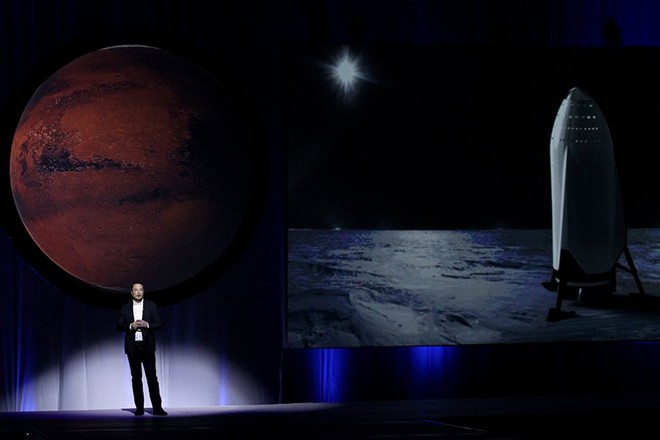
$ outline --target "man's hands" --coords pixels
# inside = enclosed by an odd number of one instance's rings
[[[149,327],[149,323],[147,321],[141,320],[137,320],[130,324],[129,328],[132,330],[136,330],[140,328],[147,328]]]

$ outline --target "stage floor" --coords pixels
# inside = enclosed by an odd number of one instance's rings
[[[546,398],[501,398],[335,403],[301,403],[191,408],[166,408],[169,415],[165,417],[152,416],[147,408],[145,416],[134,416],[132,409],[75,411],[0,412],[0,434],[2,439],[18,439],[53,440],[154,438],[159,440],[178,439],[243,439],[247,438],[346,439],[512,439],[551,438],[567,435],[621,435],[627,437],[645,435],[653,428],[660,405],[656,396],[612,396],[570,397]]]

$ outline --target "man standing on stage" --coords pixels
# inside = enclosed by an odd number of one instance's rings
[[[142,368],[144,367],[150,397],[153,408],[153,415],[166,416],[167,414],[162,407],[162,402],[156,370],[155,352],[156,348],[155,331],[160,329],[162,325],[157,307],[154,302],[144,299],[144,286],[140,283],[134,283],[131,288],[132,301],[122,306],[116,329],[125,332],[124,350],[127,355],[132,379],[132,387],[136,408],[135,415],[140,416],[144,414],[144,396],[142,378]]]

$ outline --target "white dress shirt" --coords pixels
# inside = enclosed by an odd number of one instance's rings
[[[143,314],[143,301],[138,302],[134,301],[133,302],[133,313],[134,319],[135,321],[140,320],[142,320]],[[140,329],[138,329],[135,333],[135,341],[143,341],[143,335]]]

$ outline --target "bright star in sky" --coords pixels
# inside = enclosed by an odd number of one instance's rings
[[[358,58],[352,58],[346,49],[338,58],[332,68],[332,73],[334,78],[345,93],[349,93],[355,90],[358,79],[363,78],[359,69]]]
[[[335,68],[335,76],[340,82],[344,89],[350,88],[355,82],[357,77],[357,67],[354,61],[349,59],[346,57],[339,62],[339,63]]]

